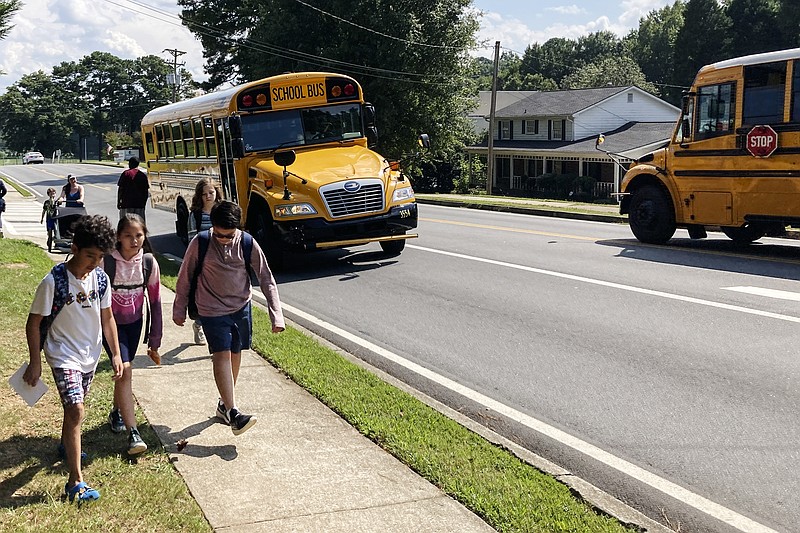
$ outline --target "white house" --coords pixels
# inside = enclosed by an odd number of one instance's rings
[[[618,155],[617,160],[624,165],[668,142],[681,110],[635,86],[627,86],[542,92],[504,91],[501,99],[498,92],[493,133],[494,175],[492,179],[493,190],[507,191],[531,189],[534,178],[546,173],[586,175],[596,178],[599,192],[616,192],[623,172],[610,156],[594,147],[597,137],[602,133],[605,139],[601,149]],[[479,95],[481,104],[471,118],[477,126],[482,112],[485,125],[489,117],[491,93],[483,90]],[[466,148],[467,154],[488,156],[488,141]]]

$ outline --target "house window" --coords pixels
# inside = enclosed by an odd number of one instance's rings
[[[530,120],[523,120],[522,125],[522,134],[539,134],[539,120],[532,119]]]
[[[631,93],[627,93],[627,102],[629,103],[633,103],[634,99],[634,96],[632,92]]]
[[[557,120],[550,121],[552,125],[551,136],[551,140],[563,140],[563,121]]]
[[[511,139],[511,121],[499,121],[499,138],[503,140]]]

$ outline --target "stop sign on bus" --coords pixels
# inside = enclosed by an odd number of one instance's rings
[[[755,157],[765,158],[770,156],[776,150],[778,142],[778,134],[770,125],[756,125],[746,134],[746,149]]]

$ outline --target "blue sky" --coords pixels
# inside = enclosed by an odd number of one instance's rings
[[[24,7],[12,20],[14,27],[6,39],[0,41],[0,71],[7,73],[0,76],[0,92],[23,76],[41,69],[48,73],[53,66],[65,61],[76,61],[95,50],[104,51],[128,59],[150,54],[171,58],[163,49],[176,49],[187,52],[179,58],[197,81],[204,80],[202,49],[189,32],[181,25],[176,16],[180,11],[175,0],[23,0]],[[535,42],[541,43],[552,37],[576,38],[595,31],[610,30],[621,36],[637,25],[640,18],[652,10],[671,4],[674,0],[475,0],[474,5],[483,15],[479,38],[487,42],[487,48],[475,52],[490,58],[494,42],[499,39],[503,48],[523,52],[528,44]],[[325,2],[314,0],[314,4],[324,8]]]

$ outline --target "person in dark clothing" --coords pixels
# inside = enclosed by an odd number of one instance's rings
[[[135,157],[131,157],[128,162],[130,168],[123,172],[120,177],[118,183],[118,190],[117,201],[120,219],[121,219],[128,213],[138,214],[145,221],[145,209],[149,194],[149,181],[147,175],[139,169],[139,160]]]

